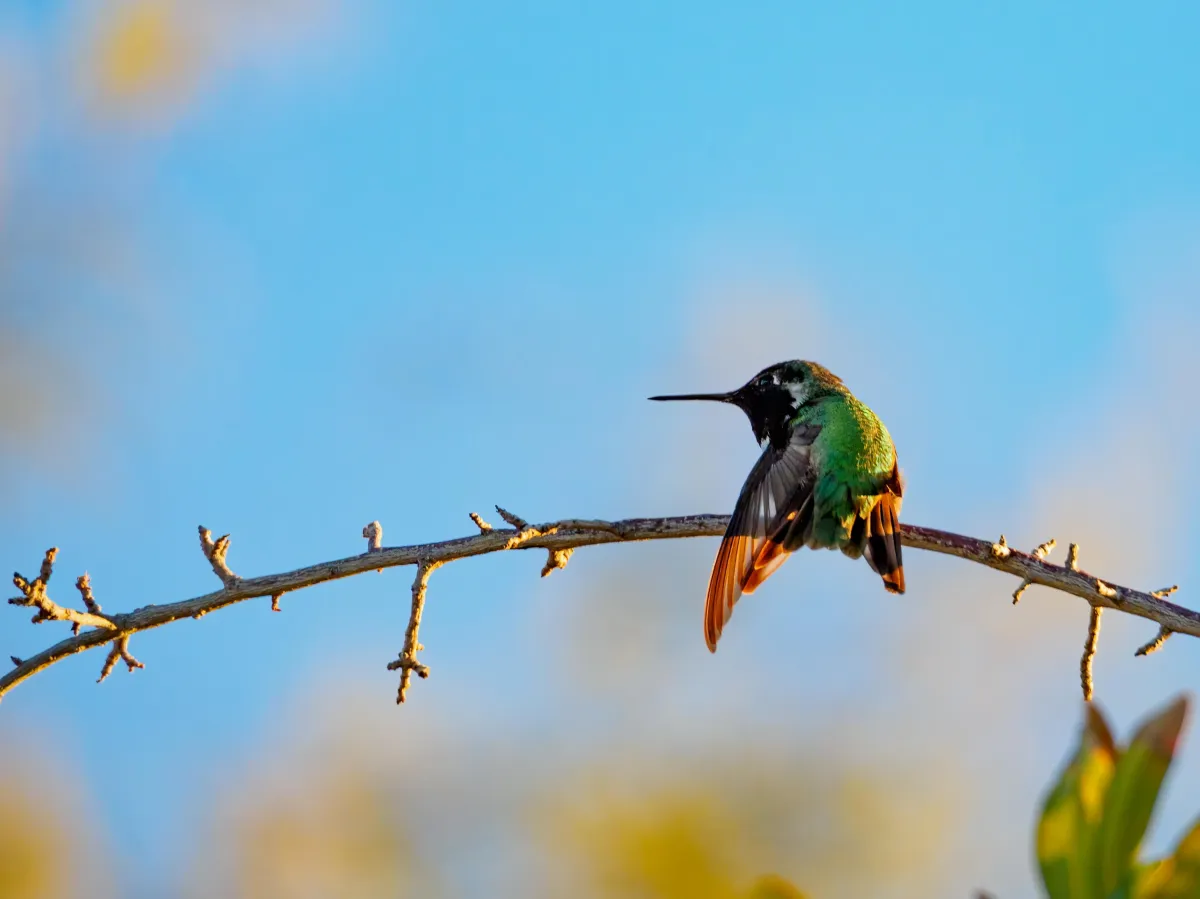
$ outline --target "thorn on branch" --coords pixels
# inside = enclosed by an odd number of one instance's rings
[[[1179,590],[1178,585],[1173,585],[1170,587],[1151,592],[1150,595],[1158,599],[1163,599]]]
[[[272,595],[271,600],[271,612],[281,612],[280,601],[283,595],[282,593],[277,593]]]
[[[1135,651],[1135,656],[1146,656],[1152,654],[1160,649],[1173,632],[1168,628],[1161,625],[1156,637]]]
[[[492,531],[493,527],[488,523],[476,512],[471,512],[469,515],[471,519],[480,530],[481,534],[485,534]]]
[[[1091,608],[1088,632],[1084,647],[1080,665],[1081,685],[1085,702],[1090,702],[1093,695],[1093,687],[1092,666],[1097,647],[1101,618],[1103,607],[1094,605]]]
[[[1002,534],[997,542],[992,545],[991,549],[992,555],[998,558],[1006,558],[1010,556],[1011,550],[1007,545],[1005,536]]]
[[[128,647],[129,634],[122,634],[115,638],[103,666],[97,683],[103,682],[113,670],[119,661],[123,661],[131,674],[136,669],[143,669],[145,665],[130,654]]]
[[[1077,543],[1070,543],[1068,550],[1068,556],[1066,562],[1066,567],[1073,571],[1078,571],[1078,567],[1079,547]]]
[[[528,522],[520,517],[497,505],[496,510],[503,520],[513,527],[519,530],[526,530],[529,526]]]
[[[541,572],[542,577],[548,576],[552,571],[565,568],[574,551],[572,547],[564,549],[558,549],[548,550],[548,559]]]
[[[382,526],[377,519],[364,527],[362,534],[368,541],[368,552],[377,552],[382,548],[383,530]]]
[[[202,551],[209,562],[214,572],[227,588],[233,585],[240,578],[227,566],[226,557],[230,544],[230,535],[226,534],[214,541],[210,530],[200,525],[198,529]]]
[[[24,662],[22,659],[14,655],[10,655],[10,659],[14,667],[20,667]]]
[[[419,630],[430,574],[444,562],[429,560],[421,560],[418,564],[411,590],[412,600],[409,622],[406,630],[403,648],[399,657],[387,665],[388,671],[401,670],[401,677],[396,701],[398,705],[405,702],[411,676],[414,671],[423,679],[428,678],[429,668],[417,661],[416,654],[425,648],[418,641]]]

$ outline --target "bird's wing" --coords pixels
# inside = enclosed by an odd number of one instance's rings
[[[822,428],[816,424],[796,426],[788,445],[781,450],[769,446],[763,453],[744,484],[715,560],[707,594],[705,614],[705,639],[710,651],[715,651],[717,641],[734,605],[743,592],[752,592],[802,541],[801,537],[808,529],[812,513],[812,492],[815,479],[810,462],[811,446]]]
[[[901,506],[903,487],[898,465],[894,463],[892,471],[869,515],[866,526],[865,555],[871,568],[882,577],[885,587],[889,592],[902,594],[906,591],[902,559],[902,536],[898,517]]]

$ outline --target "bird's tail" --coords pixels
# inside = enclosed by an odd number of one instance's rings
[[[901,498],[886,489],[872,508],[866,521],[865,555],[871,568],[881,576],[885,587],[889,592],[901,594],[905,593],[905,582],[902,559],[901,536],[898,517]]]

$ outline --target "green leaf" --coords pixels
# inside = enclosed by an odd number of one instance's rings
[[[776,875],[767,875],[758,880],[748,895],[748,899],[807,899],[806,895],[785,879]]]
[[[1134,893],[1135,899],[1197,899],[1200,895],[1200,820],[1198,820],[1177,846],[1173,855],[1163,860],[1147,883],[1145,892]]]
[[[1105,799],[1118,762],[1119,755],[1107,724],[1095,706],[1087,704],[1085,722],[1077,751],[1067,764],[1044,802],[1036,836],[1036,850],[1045,888],[1051,899],[1106,899],[1097,887],[1097,866],[1094,862],[1097,834]]]
[[[1162,782],[1171,763],[1188,707],[1187,696],[1181,696],[1142,725],[1119,760],[1107,791],[1096,841],[1094,857],[1098,863],[1100,896],[1108,896],[1121,885],[1136,860],[1136,853],[1151,817]]]
[[[1147,863],[1135,863],[1126,871],[1118,888],[1109,895],[1108,899],[1153,899],[1155,892],[1163,882],[1170,869],[1169,860],[1158,860]]]

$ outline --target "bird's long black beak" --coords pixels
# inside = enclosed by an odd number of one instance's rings
[[[665,395],[649,397],[648,400],[659,401],[705,401],[728,402],[735,402],[735,398],[733,393],[710,393],[704,394]]]

